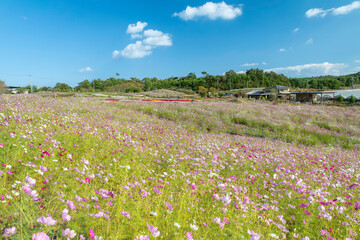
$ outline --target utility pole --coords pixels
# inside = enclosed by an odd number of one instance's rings
[[[229,83],[230,91],[231,93],[231,76],[230,74]]]
[[[30,89],[30,93],[32,93],[32,89],[31,78],[32,75],[29,74],[28,76],[29,78]]]

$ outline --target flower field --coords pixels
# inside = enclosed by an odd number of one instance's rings
[[[214,239],[358,239],[360,235],[360,158],[359,154],[360,122],[360,109],[319,106],[259,103],[195,102],[124,102],[108,103],[89,98],[66,98],[59,100],[28,95],[0,96],[0,238],[11,239]]]

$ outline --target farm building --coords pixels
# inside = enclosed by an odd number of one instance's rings
[[[248,98],[255,99],[263,99],[261,98],[267,99],[271,99],[286,100],[290,100],[291,98],[291,96],[290,87],[278,85],[276,85],[269,87],[265,88],[261,91],[251,92],[247,94],[248,96]]]
[[[320,102],[324,101],[323,100],[323,95],[328,95],[332,94],[334,99],[334,92],[324,91],[307,91],[303,92],[297,91],[299,92],[294,92],[292,93],[296,95],[296,101],[301,102],[314,103],[318,102],[318,95],[320,95]]]

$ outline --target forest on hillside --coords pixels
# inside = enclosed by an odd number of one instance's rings
[[[104,80],[99,78],[91,81],[87,79],[79,83],[73,88],[65,83],[58,83],[53,87],[44,87],[38,88],[33,85],[33,91],[59,91],[63,92],[74,91],[87,91],[110,92],[136,92],[153,90],[158,89],[187,89],[195,92],[204,91],[213,92],[247,88],[258,88],[267,87],[275,85],[281,85],[288,86],[295,89],[298,88],[303,89],[307,88],[324,90],[331,89],[338,89],[346,87],[351,87],[360,85],[360,73],[340,76],[326,76],[303,78],[289,78],[282,74],[278,74],[274,72],[268,72],[258,69],[251,69],[243,73],[237,73],[231,70],[222,75],[212,75],[202,71],[202,76],[196,76],[195,73],[190,73],[186,76],[178,77],[171,77],[164,79],[159,79],[155,77],[151,78],[145,78],[141,80],[135,77],[128,79],[120,78],[118,72],[115,76]],[[30,86],[28,86],[22,89],[30,89]]]

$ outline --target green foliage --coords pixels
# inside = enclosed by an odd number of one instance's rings
[[[340,95],[335,99],[339,102],[342,103],[344,100],[342,96]]]
[[[349,99],[349,103],[352,104],[356,103],[355,102],[355,100],[354,96],[351,96]]]
[[[72,87],[65,83],[57,83],[54,89],[55,91],[62,92],[68,92],[72,90]]]
[[[128,88],[124,91],[127,93],[140,93],[141,91],[142,90],[138,87],[133,86]]]
[[[198,93],[202,96],[200,97],[205,97],[208,93],[208,89],[203,86],[199,86],[198,89]]]
[[[354,85],[359,85],[360,83],[360,71],[359,73],[341,76],[324,76],[308,78],[290,78],[289,81],[291,82],[291,86],[294,88],[303,88],[324,89],[339,89],[342,87],[350,87]]]
[[[50,87],[45,86],[40,88],[39,87],[38,91],[50,91],[54,90]]]

